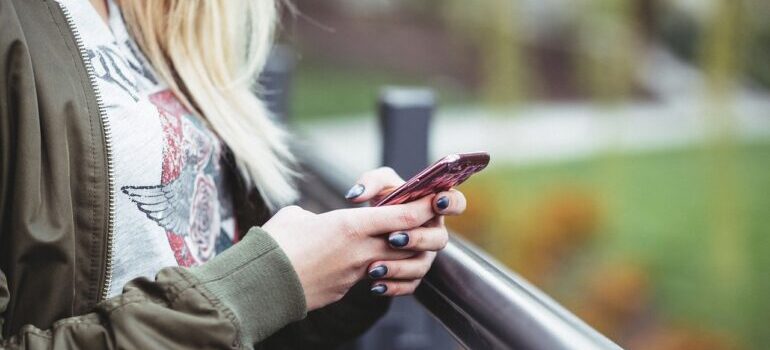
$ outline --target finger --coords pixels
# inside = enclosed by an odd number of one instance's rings
[[[341,229],[354,236],[361,235],[375,236],[397,231],[409,230],[422,225],[435,216],[432,207],[432,196],[427,196],[423,198],[409,203],[379,207],[354,208],[337,210],[323,214],[335,216],[330,222],[336,222],[342,225]]]
[[[466,199],[462,192],[454,189],[447,191],[438,193],[433,200],[433,207],[436,213],[442,215],[460,215],[465,211],[466,205]]]
[[[397,280],[387,280],[377,281],[373,283],[370,292],[375,295],[382,296],[397,296],[413,294],[416,289],[422,281],[418,279],[416,280],[403,281]]]
[[[372,263],[367,271],[368,277],[372,279],[383,279],[406,280],[411,280],[423,278],[430,268],[436,256],[436,252],[423,252],[411,258],[401,260],[387,261],[376,261]]]
[[[365,260],[370,262],[375,261],[392,261],[412,258],[423,253],[414,251],[407,250],[393,249],[385,238],[381,236],[376,237],[368,237],[368,243],[362,251],[369,252],[365,254],[372,254],[363,257]]]
[[[438,215],[433,218],[424,224],[423,223],[422,227],[433,228],[440,227],[444,227],[444,224],[445,220],[443,215]]]
[[[406,182],[391,168],[387,167],[382,167],[364,173],[357,181],[355,185],[347,192],[345,198],[355,203],[361,203],[369,200],[385,192],[389,192]]]
[[[447,230],[443,227],[421,227],[406,231],[400,231],[392,233],[388,236],[388,241],[391,247],[401,250],[422,251],[437,251],[443,249],[446,245],[448,241],[448,235]]]

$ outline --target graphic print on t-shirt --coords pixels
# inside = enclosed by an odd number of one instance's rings
[[[163,160],[160,184],[151,186],[122,186],[121,191],[128,196],[146,216],[165,229],[169,243],[180,266],[193,266],[204,262],[231,245],[233,241],[222,228],[223,214],[233,212],[228,208],[220,208],[221,203],[230,203],[225,200],[220,200],[217,181],[222,171],[219,162],[221,158],[221,146],[212,136],[203,131],[204,126],[196,119],[187,117],[188,112],[178,101],[169,89],[149,95],[150,101],[158,107],[164,138]]]
[[[94,49],[86,49],[86,57],[90,62],[97,77],[118,87],[125,92],[135,101],[139,101],[138,89],[135,83],[136,80],[126,75],[132,72],[128,70],[131,66],[130,62],[118,52],[117,44],[114,42],[109,45],[99,45]],[[113,106],[107,106],[108,109]]]
[[[237,240],[229,166],[223,155],[226,145],[202,118],[181,107],[175,95],[170,92],[168,83],[155,72],[150,61],[145,57],[126,27],[119,6],[112,0],[107,1],[110,15],[107,24],[88,0],[57,0],[69,13],[76,29],[80,33],[83,52],[95,94],[101,99],[103,126],[110,136],[104,138],[110,147],[111,174],[114,210],[111,220],[112,228],[112,281],[109,285],[108,297],[119,295],[129,281],[142,277],[151,279],[165,267],[182,265],[187,266],[201,264],[210,259]]]

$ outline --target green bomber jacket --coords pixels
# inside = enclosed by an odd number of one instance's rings
[[[105,139],[105,125],[87,65],[81,58],[78,40],[60,6],[53,0],[0,0],[0,216],[0,349],[129,348],[328,348],[360,334],[386,311],[388,299],[371,297],[362,283],[352,289],[340,302],[308,313],[299,279],[282,250],[259,226],[269,214],[255,189],[250,190],[236,176],[236,214],[239,228],[252,227],[240,242],[205,264],[191,269],[177,267],[164,269],[152,280],[141,278],[128,283],[119,297],[104,298],[111,273],[112,225],[114,210],[110,150]]]

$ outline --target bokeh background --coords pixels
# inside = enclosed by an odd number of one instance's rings
[[[493,157],[490,167],[461,187],[471,202],[466,215],[448,220],[452,229],[473,241],[622,346],[638,349],[764,349],[770,341],[770,140],[770,1],[758,0],[294,0],[286,5],[279,40],[292,49],[295,65],[291,97],[290,119],[301,138],[336,160],[340,171],[357,172],[380,164],[375,104],[382,85],[428,86],[437,92],[439,103],[430,137],[433,159],[454,151],[488,150]]]

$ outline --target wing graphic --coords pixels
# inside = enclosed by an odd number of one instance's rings
[[[192,181],[185,181],[186,176],[180,176],[171,183],[151,186],[124,186],[120,190],[129,197],[146,216],[168,231],[181,235],[185,235],[189,232],[190,218],[190,211],[193,186]]]

